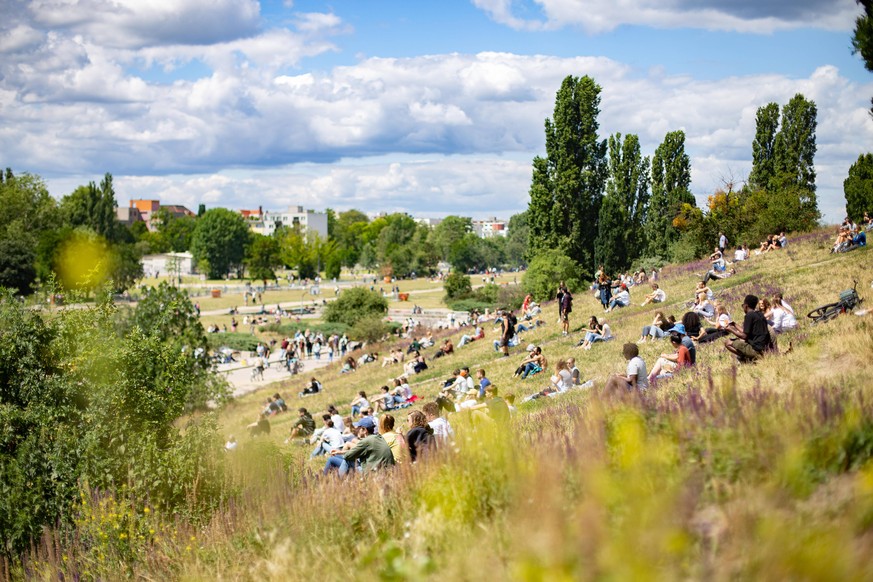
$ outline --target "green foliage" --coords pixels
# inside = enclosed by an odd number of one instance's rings
[[[384,273],[398,277],[406,277],[414,273],[421,275],[432,272],[438,261],[438,257],[435,250],[427,242],[430,229],[424,225],[419,225],[408,215],[397,213],[383,218],[384,225],[375,241],[376,258]],[[374,221],[371,226],[378,226],[379,221]]]
[[[248,333],[234,332],[222,332],[220,333],[212,333],[206,334],[207,343],[209,348],[214,350],[223,347],[227,347],[233,350],[246,351],[255,351],[260,340],[256,337]]]
[[[575,261],[556,249],[541,252],[532,259],[522,281],[523,289],[539,302],[549,300],[554,298],[558,284],[563,281],[571,292],[576,292],[583,289],[582,269]]]
[[[152,218],[152,223],[156,225],[155,239],[160,240],[151,244],[160,244],[164,250],[153,252],[184,252],[189,250],[197,223],[196,218],[189,216],[175,216],[171,214],[164,208],[159,208]]]
[[[472,292],[472,285],[469,276],[463,272],[457,271],[452,271],[446,278],[443,285],[445,293],[446,300],[451,300],[469,296]]]
[[[679,233],[673,223],[675,218],[680,212],[684,204],[695,205],[694,197],[689,191],[691,179],[690,172],[690,159],[685,150],[685,135],[682,130],[666,133],[664,140],[657,148],[652,160],[651,171],[652,193],[645,220],[644,231],[646,246],[645,255],[650,256],[668,256],[670,246],[678,239]]]
[[[873,213],[873,154],[867,153],[859,156],[858,160],[849,168],[848,177],[843,181],[847,215],[856,222],[862,219],[865,212]]]
[[[244,219],[240,214],[224,208],[216,208],[207,211],[198,219],[191,243],[191,251],[197,264],[206,266],[208,270],[208,277],[212,279],[219,279],[227,275],[230,271],[241,267],[245,254],[245,248],[248,243],[250,236],[249,228]]]
[[[870,0],[858,0],[864,9],[864,13],[860,15],[856,18],[852,39],[853,53],[860,55],[867,70],[873,72],[873,2]],[[873,114],[873,108],[870,113]]]
[[[160,337],[173,344],[180,353],[184,352],[191,354],[198,348],[206,348],[206,335],[195,308],[183,290],[174,287],[163,281],[156,287],[141,287],[140,298],[130,320],[125,324],[129,327],[137,327],[148,335]]]
[[[505,257],[505,262],[512,267],[526,266],[525,256],[529,243],[529,235],[530,229],[528,223],[528,211],[511,216],[508,225],[508,232],[504,249]]]
[[[275,270],[281,263],[280,251],[281,252],[279,241],[274,237],[269,237],[258,234],[254,234],[246,250],[246,256],[245,261],[249,277],[254,280],[262,280],[266,286],[268,280],[272,280],[276,279]]]
[[[0,287],[4,287],[17,290],[24,294],[29,294],[37,276],[35,263],[36,259],[36,252],[34,246],[24,238],[0,238]]]
[[[107,173],[98,187],[93,181],[86,186],[81,186],[61,200],[61,213],[66,223],[73,228],[84,227],[111,242],[116,242],[120,239],[123,228],[117,220],[115,209],[117,205],[111,174]]]
[[[450,262],[450,255],[453,251],[453,247],[468,234],[472,233],[472,220],[468,217],[462,217],[451,215],[446,217],[438,224],[433,228],[428,237],[428,242],[433,246],[441,260]]]
[[[337,216],[331,238],[337,242],[339,254],[341,258],[341,264],[350,268],[354,267],[358,262],[363,246],[369,241],[364,235],[370,222],[365,213],[353,209],[341,213]]]
[[[391,328],[378,316],[366,316],[358,319],[352,327],[350,333],[351,337],[364,341],[371,342],[371,343],[380,341],[391,332]]]
[[[464,298],[448,301],[447,304],[450,309],[454,311],[464,311],[468,312],[474,309],[478,310],[481,312],[487,308],[492,310],[496,305],[496,301],[493,301],[482,299],[475,295],[471,295]]]
[[[759,108],[756,115],[756,135],[752,145],[753,152],[752,169],[748,180],[751,187],[757,189],[767,189],[775,175],[775,144],[779,119],[779,105],[775,103],[770,103]]]
[[[328,303],[324,311],[324,321],[335,323],[341,323],[353,327],[360,319],[373,317],[382,318],[388,311],[388,301],[378,293],[363,287],[355,287],[350,289],[343,290],[336,300]]]
[[[527,218],[530,229],[528,257],[534,256],[545,250],[557,249],[581,265],[592,265],[594,257],[594,243],[597,232],[596,225],[607,174],[606,155],[606,140],[600,141],[597,134],[601,87],[591,78],[567,76],[557,94],[553,118],[545,121],[546,158],[536,157],[533,162],[533,172]]]
[[[774,176],[768,188],[774,191],[789,189],[809,192],[814,202],[816,173],[814,166],[814,157],[817,149],[815,132],[817,127],[817,108],[815,102],[807,99],[801,94],[796,94],[783,109],[780,127],[775,139],[774,148]]]

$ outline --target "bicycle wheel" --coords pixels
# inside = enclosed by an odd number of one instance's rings
[[[824,322],[834,318],[841,312],[841,303],[834,303],[819,307],[811,311],[808,315],[809,318],[813,320],[813,323]]]

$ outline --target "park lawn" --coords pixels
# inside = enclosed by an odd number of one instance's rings
[[[779,338],[782,355],[768,355],[758,363],[736,367],[719,342],[698,348],[698,365],[642,396],[609,397],[600,393],[609,374],[624,371],[621,344],[634,341],[658,308],[679,318],[705,265],[700,263],[665,268],[659,281],[669,296],[666,305],[639,307],[644,291],[632,289],[633,306],[605,315],[590,291],[576,290],[571,324],[577,330],[593,314],[609,322],[617,339],[584,351],[576,347],[580,333],[561,336],[554,304],[547,304],[541,317],[545,325],[527,333],[510,358],[499,358],[491,344],[498,331],[486,324],[486,338],[456,350],[454,356],[429,360],[432,368],[410,380],[416,393],[429,401],[456,366],[483,367],[500,391],[521,397],[544,388],[550,370],[523,381],[512,377],[527,342],[542,345],[551,369],[558,358],[575,356],[584,379],[594,379],[595,388],[521,405],[508,431],[461,413],[449,418],[456,430],[455,446],[442,449],[434,460],[365,479],[316,479],[324,460],[309,460],[310,445],[283,444],[295,412],[273,417],[270,437],[252,440],[244,434],[270,393],[283,393],[292,411],[301,404],[316,414],[335,402],[345,414],[356,391],[375,392],[400,372],[373,362],[353,374],[339,375],[338,363],[317,372],[325,392],[303,399],[297,397],[304,377],[275,384],[227,404],[217,415],[224,436],[234,434],[241,443],[239,450],[222,456],[238,488],[232,504],[205,522],[175,521],[185,540],[144,543],[133,556],[92,566],[104,578],[127,577],[206,579],[286,579],[291,571],[295,578],[342,579],[524,579],[865,579],[873,575],[868,557],[873,549],[873,447],[873,388],[873,316],[845,315],[824,325],[811,326],[803,315],[815,306],[832,301],[858,277],[860,294],[870,300],[871,256],[867,248],[844,255],[828,255],[829,237],[825,231],[737,266],[738,276],[711,285],[737,320],[744,294],[770,295],[779,289],[798,314],[800,328]],[[663,341],[639,345],[648,370],[668,344]],[[342,559],[326,558],[325,547],[342,553]],[[370,348],[385,354],[392,343]]]

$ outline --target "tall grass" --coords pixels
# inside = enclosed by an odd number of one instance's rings
[[[414,466],[407,461],[384,473],[341,480],[319,474],[323,461],[308,461],[309,447],[282,444],[293,414],[276,417],[270,438],[250,441],[241,436],[269,389],[229,404],[222,412],[222,430],[243,440],[240,450],[226,454],[226,501],[202,522],[126,501],[122,492],[88,492],[78,507],[77,528],[49,532],[20,563],[0,565],[0,575],[11,578],[284,579],[471,579],[571,580],[586,579],[869,579],[873,574],[868,557],[873,549],[873,395],[869,386],[873,348],[873,322],[869,317],[844,316],[823,326],[803,326],[780,339],[783,351],[791,340],[793,352],[737,367],[718,342],[698,349],[698,365],[644,394],[606,394],[600,389],[609,373],[625,369],[620,344],[637,339],[657,308],[681,316],[699,270],[695,266],[664,269],[662,285],[669,295],[668,305],[642,308],[637,305],[605,316],[619,339],[583,352],[574,347],[579,335],[561,336],[553,305],[541,317],[548,324],[526,334],[522,341],[540,344],[551,361],[574,354],[585,377],[595,379],[595,389],[525,404],[507,428],[463,413],[450,417],[457,434],[455,441]],[[712,284],[716,293],[737,315],[744,294],[782,291],[799,315],[834,298],[854,277],[869,276],[870,257],[864,250],[837,257],[826,255],[824,235],[794,242],[790,253],[756,256],[736,277]],[[418,394],[431,398],[454,366],[484,367],[499,390],[523,395],[543,388],[544,373],[523,381],[511,377],[522,354],[498,359],[490,344],[496,333],[489,329],[486,339],[461,348],[456,355],[431,361],[431,369],[413,381]],[[371,363],[353,374],[340,375],[335,367],[319,373],[325,392],[299,401],[286,393],[292,410],[299,402],[316,412],[332,401],[344,406],[360,388],[372,393],[400,370]],[[577,292],[573,325],[578,326],[600,305],[587,293]],[[650,367],[666,343],[641,344],[641,353]],[[293,382],[279,390],[294,391]]]

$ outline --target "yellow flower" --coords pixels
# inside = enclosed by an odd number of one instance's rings
[[[150,514],[150,508],[148,507],[144,507],[144,513],[148,514],[149,512]]]

